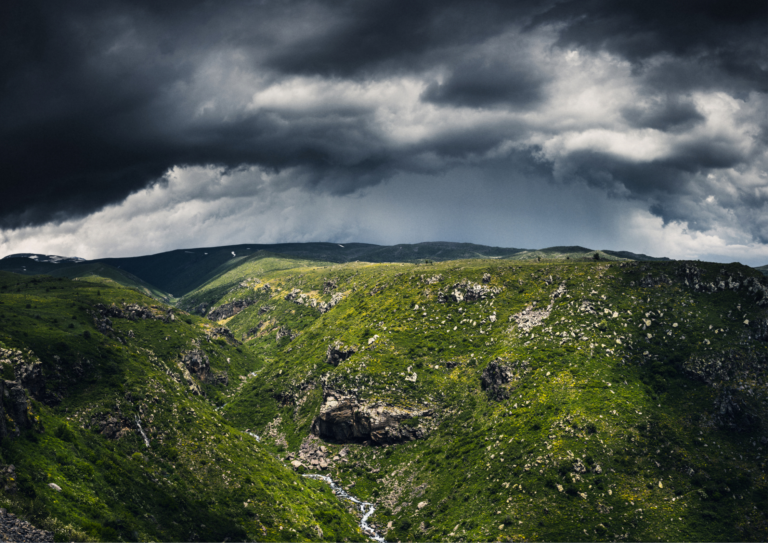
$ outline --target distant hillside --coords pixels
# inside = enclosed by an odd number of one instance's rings
[[[269,254],[325,263],[366,262],[382,263],[389,262],[423,263],[429,261],[437,262],[466,259],[559,260],[592,260],[597,252],[600,260],[668,260],[622,251],[600,251],[578,246],[552,247],[540,250],[494,247],[468,243],[432,242],[386,246],[362,243],[319,243],[247,244],[205,248],[183,249],[136,257],[96,259],[89,263],[107,265],[99,275],[112,279],[125,286],[134,287],[137,280],[144,283],[139,286],[153,292],[152,296],[164,298],[180,298],[257,255]],[[77,269],[84,263],[45,255],[13,255],[0,260],[0,269],[28,275],[49,274],[70,277],[78,277],[84,275]],[[64,273],[63,268],[76,266]]]
[[[72,279],[78,278],[99,277],[113,281],[119,285],[137,290],[149,296],[158,300],[168,302],[172,297],[170,294],[148,283],[124,270],[121,270],[103,263],[94,261],[95,262],[84,262],[74,266],[69,266],[51,271],[46,274],[56,277],[64,277]]]
[[[768,275],[768,265],[764,265],[764,266],[757,267],[755,268],[765,275]]]
[[[54,255],[17,254],[7,256],[0,260],[0,270],[26,275],[49,275],[55,277],[76,278],[99,277],[112,281],[119,285],[137,290],[158,300],[169,302],[171,298],[170,294],[135,276],[128,272],[98,261],[90,261],[77,257],[62,257]]]

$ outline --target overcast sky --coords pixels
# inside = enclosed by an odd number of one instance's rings
[[[0,253],[37,252],[89,258],[146,254],[183,247],[299,241],[355,241],[388,244],[425,241],[455,241],[528,248],[573,244],[671,257],[768,264],[768,5],[764,0],[732,2],[701,0],[486,1],[482,0],[332,1],[62,1],[6,0],[0,10]]]

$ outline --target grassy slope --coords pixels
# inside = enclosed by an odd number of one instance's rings
[[[50,271],[48,274],[54,277],[63,277],[71,279],[80,278],[85,279],[99,277],[113,281],[118,285],[136,290],[159,301],[169,301],[171,297],[170,293],[165,292],[135,276],[127,272],[99,262],[85,262],[72,266],[64,267]]]
[[[322,401],[322,384],[366,399],[384,401],[398,406],[429,406],[435,414],[418,422],[431,431],[425,440],[385,448],[351,445],[353,462],[333,468],[336,478],[356,484],[356,493],[381,503],[375,519],[382,526],[392,523],[387,539],[691,540],[764,540],[768,535],[765,516],[768,493],[764,474],[765,428],[736,432],[715,425],[713,402],[718,392],[682,369],[691,356],[720,355],[731,350],[760,358],[765,369],[766,344],[751,340],[744,321],[766,316],[747,292],[694,293],[678,281],[644,289],[638,282],[648,274],[674,277],[678,263],[548,263],[475,260],[425,266],[350,263],[317,269],[292,269],[261,273],[258,280],[225,297],[256,297],[258,302],[226,322],[238,337],[249,336],[244,349],[264,364],[225,408],[225,415],[236,426],[269,430],[275,443],[285,442],[294,451],[305,438]],[[482,369],[497,356],[512,364],[526,360],[529,370],[516,384],[511,399],[495,402],[479,389]],[[435,293],[465,278],[478,283],[486,271],[503,291],[492,301],[438,304]],[[562,280],[568,296],[558,299],[546,323],[526,336],[510,325],[508,318],[536,300],[543,307]],[[326,301],[322,283],[333,278],[347,298],[327,314],[283,299],[293,287]],[[766,416],[765,373],[749,374],[750,382],[729,384],[748,387],[751,393],[734,391],[761,420]],[[359,353],[335,368],[324,363],[326,345],[337,339],[360,347]],[[748,276],[757,273],[744,266],[699,264],[709,282],[723,269]],[[299,336],[275,341],[275,332],[286,325]],[[590,470],[576,478],[573,467],[576,457]],[[582,313],[578,308],[587,299],[599,314]],[[421,278],[442,274],[440,283],[429,285]],[[416,383],[403,380],[410,370],[418,374]],[[271,294],[258,289],[266,281],[274,288]],[[495,311],[498,321],[491,326],[487,319]],[[259,315],[261,305],[274,307]],[[368,337],[381,336],[369,347]],[[342,445],[327,444],[333,453]],[[644,331],[646,317],[653,323]]]
[[[32,412],[38,419],[36,427],[0,444],[0,463],[16,465],[17,481],[3,480],[0,505],[38,525],[54,531],[58,540],[243,540],[318,540],[320,527],[326,540],[361,539],[355,517],[332,495],[326,485],[297,476],[247,434],[230,426],[214,408],[257,364],[238,347],[221,340],[207,341],[204,331],[211,323],[185,314],[173,321],[112,319],[115,334],[103,335],[95,329],[90,312],[96,303],[138,303],[148,307],[157,302],[136,292],[112,284],[44,277],[26,277],[0,271],[0,342],[4,348],[31,349],[42,362],[48,391],[64,398],[57,406],[32,401]],[[209,356],[214,372],[228,371],[230,384],[202,384],[206,397],[191,395],[176,363],[179,353],[194,348],[193,341]],[[126,436],[113,441],[99,434],[95,421],[111,416],[126,420],[129,430]],[[138,415],[151,441],[148,449],[131,421]],[[123,345],[116,338],[127,338],[129,329],[136,334]],[[63,490],[58,493],[47,485],[57,483]]]
[[[168,293],[152,285],[128,272],[98,261],[89,261],[76,263],[68,262],[53,263],[49,262],[39,262],[26,258],[0,259],[0,270],[26,275],[49,275],[55,277],[77,278],[100,277],[111,280],[119,285],[137,290],[160,301],[168,301],[171,297]]]

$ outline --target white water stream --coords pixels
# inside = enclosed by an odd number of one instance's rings
[[[141,422],[139,417],[137,414],[135,417],[135,421],[137,425],[138,429],[144,440],[146,447],[148,448],[150,447],[150,443],[148,439],[141,426]]]
[[[332,490],[339,497],[351,501],[360,506],[360,511],[364,514],[360,522],[363,533],[379,543],[386,543],[384,537],[380,535],[369,525],[367,521],[373,514],[375,510],[374,504],[362,501],[347,492],[331,479],[330,477],[317,474],[305,474],[303,477],[321,480],[330,485]]]

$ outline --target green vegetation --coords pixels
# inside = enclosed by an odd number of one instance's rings
[[[300,472],[318,472],[307,452],[325,446],[326,473],[378,508],[372,520],[388,540],[765,540],[767,536],[768,483],[765,479],[768,331],[761,273],[742,265],[626,261],[627,254],[561,248],[452,262],[424,253],[420,263],[339,262],[328,243],[323,259],[255,250],[225,260],[184,282],[172,321],[168,307],[113,283],[0,274],[0,340],[7,349],[31,349],[43,364],[47,395],[31,403],[37,426],[2,442],[2,463],[16,465],[17,492],[4,494],[3,506],[57,532],[57,538],[132,539],[212,539],[361,540],[355,517],[321,482],[300,478]],[[395,426],[421,438],[377,446],[371,435],[339,442],[315,437],[311,430],[328,395],[406,412]],[[102,322],[112,304],[124,311],[135,303],[152,312],[153,318],[110,317],[111,331]],[[211,365],[208,374],[185,372],[184,352],[202,352]],[[118,437],[103,429],[111,416],[129,431]],[[151,444],[147,448],[133,421],[138,416]],[[293,471],[287,460],[298,459],[304,465]],[[216,323],[194,312],[223,317]]]
[[[205,330],[211,326],[198,317],[181,314],[176,320],[111,318],[113,331],[101,332],[96,328],[97,306],[138,304],[166,316],[166,309],[138,293],[113,284],[45,277],[26,277],[0,271],[0,348],[15,352],[21,349],[30,360],[40,358],[45,378],[45,391],[30,402],[34,425],[2,440],[0,463],[15,466],[15,477],[6,475],[0,505],[39,526],[54,531],[57,540],[243,540],[320,540],[361,539],[356,518],[332,495],[326,485],[301,478],[264,449],[253,437],[228,425],[215,408],[228,384],[195,380],[204,395],[192,394],[179,361],[180,353],[197,348],[206,354],[213,374],[226,373],[232,387],[256,365],[237,345],[209,339]],[[150,442],[147,447],[134,421],[139,420]],[[50,488],[49,483],[57,484],[61,491]]]

